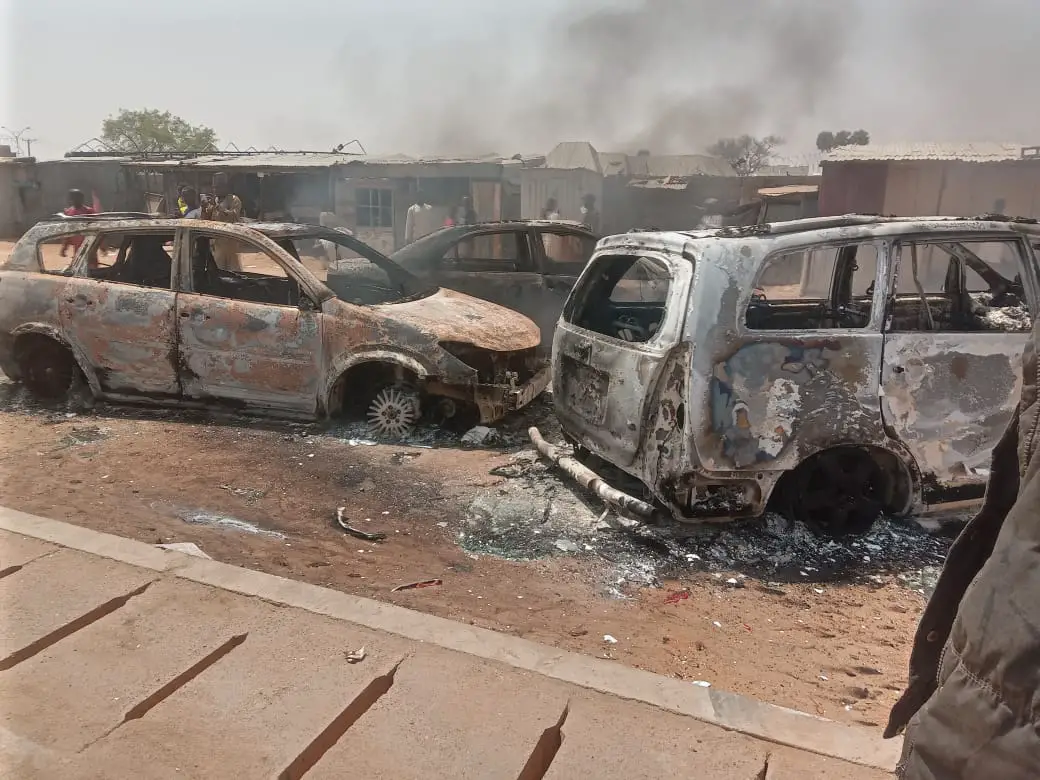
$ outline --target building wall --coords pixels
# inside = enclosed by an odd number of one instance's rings
[[[0,237],[16,238],[35,223],[64,209],[67,205],[67,192],[73,188],[83,190],[89,205],[95,192],[105,210],[127,210],[127,195],[120,162],[115,160],[59,160],[39,162],[26,160],[0,163]]]
[[[583,195],[594,194],[601,211],[606,217],[606,210],[604,204],[604,177],[596,172],[584,169],[529,168],[521,171],[521,219],[536,219],[541,217],[546,201],[551,197],[556,199],[563,219],[580,220]]]
[[[978,163],[927,161],[889,164],[884,213],[902,216],[930,215],[969,216],[998,212],[1013,216],[1040,217],[1040,162],[1029,160],[992,163]]]
[[[886,213],[886,198],[888,167],[887,163],[857,162],[824,162],[820,185],[819,210],[820,216],[831,216],[855,213],[875,214]]]

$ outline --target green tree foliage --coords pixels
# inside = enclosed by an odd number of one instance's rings
[[[103,123],[101,139],[115,150],[131,153],[190,151],[215,151],[217,138],[213,129],[203,125],[192,125],[180,117],[153,109],[132,110],[120,109],[117,115],[106,118]]]
[[[828,152],[839,147],[853,145],[868,145],[870,142],[870,136],[867,131],[860,129],[861,130],[851,131],[844,130],[835,132],[827,131],[823,131],[818,134],[816,141],[817,148],[822,152]]]

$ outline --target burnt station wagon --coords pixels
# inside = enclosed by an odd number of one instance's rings
[[[585,465],[610,464],[640,481],[646,493],[633,504],[643,513],[662,508],[684,521],[760,515],[770,502],[819,531],[835,534],[864,531],[882,512],[900,516],[936,504],[982,497],[992,449],[1012,415],[1021,388],[1020,357],[1038,307],[1037,264],[1033,246],[1040,234],[1035,221],[994,218],[888,218],[849,216],[696,232],[638,233],[604,238],[565,306],[553,344],[554,404],[566,435]]]
[[[366,415],[376,432],[404,436],[425,411],[443,418],[463,413],[489,423],[530,402],[548,384],[548,373],[536,356],[540,335],[536,324],[516,312],[426,283],[345,232],[307,225],[250,223],[241,224],[110,215],[59,217],[38,224],[24,235],[0,269],[0,369],[40,396],[62,397],[76,381],[84,381],[95,398],[251,410],[311,418],[344,412]],[[317,242],[333,244],[352,256],[359,273],[339,285],[339,298],[322,280],[324,264],[302,256],[296,248]],[[218,266],[214,256],[226,257],[231,246],[236,268]]]

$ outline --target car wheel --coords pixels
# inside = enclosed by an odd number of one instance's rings
[[[372,396],[367,409],[367,418],[370,430],[374,435],[399,439],[407,437],[413,430],[421,415],[420,394],[414,387],[404,384],[393,384],[382,387]]]
[[[23,383],[32,395],[44,400],[58,400],[68,396],[77,368],[75,361],[70,351],[62,345],[48,338],[33,339],[33,343],[24,350],[19,361],[19,368]]]
[[[833,537],[865,534],[881,515],[885,506],[886,478],[878,463],[865,451],[851,447],[839,447],[815,455],[799,466],[790,498],[791,514],[819,535]]]

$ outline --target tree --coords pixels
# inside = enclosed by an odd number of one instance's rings
[[[729,163],[739,177],[745,177],[753,175],[769,161],[776,147],[783,144],[784,140],[780,137],[771,135],[760,139],[747,135],[737,137],[720,139],[708,149],[708,153]]]
[[[841,130],[837,132],[823,131],[818,134],[816,141],[817,148],[822,152],[828,152],[839,147],[851,145],[868,145],[870,141],[870,134],[866,131],[861,129],[854,131]]]
[[[216,151],[216,132],[205,125],[191,125],[180,117],[153,109],[132,110],[120,109],[117,115],[106,118],[103,123],[101,139],[114,150],[130,153],[188,151]]]

